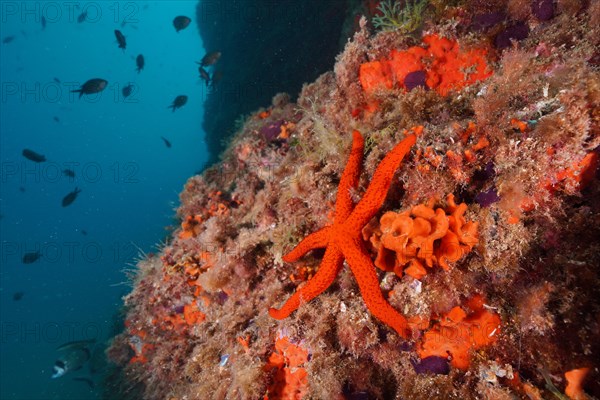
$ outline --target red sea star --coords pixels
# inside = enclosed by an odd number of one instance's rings
[[[403,338],[410,336],[406,318],[392,307],[382,295],[376,270],[361,237],[361,230],[379,210],[385,199],[395,172],[404,157],[416,141],[416,136],[423,130],[420,126],[413,129],[413,133],[409,135],[389,152],[378,166],[364,195],[354,208],[349,189],[357,187],[361,169],[364,145],[364,139],[358,131],[353,131],[353,143],[349,159],[341,178],[336,199],[334,220],[333,225],[327,226],[311,234],[304,239],[289,253],[282,259],[287,262],[295,262],[310,250],[318,248],[326,248],[321,264],[316,274],[290,297],[280,309],[270,308],[269,313],[274,319],[282,319],[287,317],[300,306],[301,302],[308,302],[327,289],[341,270],[345,258],[358,283],[361,294],[368,308],[374,316],[392,328]]]

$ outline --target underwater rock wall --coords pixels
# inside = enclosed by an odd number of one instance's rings
[[[598,163],[600,140],[600,2],[482,2],[476,0],[444,4],[432,1],[423,12],[417,30],[377,32],[366,18],[338,58],[334,70],[304,85],[296,103],[282,93],[247,117],[224,153],[222,161],[186,182],[177,214],[182,223],[159,253],[139,262],[133,291],[125,298],[125,330],[114,339],[108,355],[120,367],[109,382],[122,398],[169,399],[531,399],[600,397],[600,281],[600,186]],[[325,228],[309,242],[303,242],[299,251],[325,246],[329,249],[285,255],[306,236]],[[400,163],[398,151],[409,151]]]
[[[349,0],[315,0],[303,1],[285,0],[281,1],[263,0],[258,1],[232,0],[224,1],[204,0],[198,2],[196,19],[206,52],[218,51],[222,53],[221,59],[211,72],[217,78],[208,92],[205,104],[203,129],[206,134],[205,138],[210,154],[209,165],[217,161],[225,146],[237,129],[236,121],[269,102],[273,95],[280,92],[298,93],[303,83],[314,80],[321,74],[332,68],[336,56],[341,49],[342,27],[346,17]]]

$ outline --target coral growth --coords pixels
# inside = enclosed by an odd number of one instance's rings
[[[356,34],[337,58],[334,70],[305,85],[295,101],[284,93],[240,121],[239,130],[222,155],[220,164],[190,178],[181,192],[177,226],[159,254],[140,260],[132,292],[125,297],[125,325],[108,352],[116,366],[109,387],[119,389],[121,398],[170,399],[315,399],[370,398],[443,399],[599,397],[600,309],[600,181],[598,172],[600,140],[600,5],[593,1],[465,1],[455,2],[430,1],[419,32],[410,37],[399,31],[371,31],[366,18],[356,18]],[[377,13],[377,1],[367,0],[350,11],[353,26],[355,13]],[[405,138],[403,132],[419,125],[418,134]],[[268,309],[287,299],[280,311]]]

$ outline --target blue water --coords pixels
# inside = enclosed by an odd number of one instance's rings
[[[101,390],[71,378],[86,377],[99,382],[99,376],[90,375],[88,367],[51,380],[52,367],[58,355],[56,347],[67,341],[95,338],[101,346],[111,337],[114,321],[128,287],[123,269],[131,269],[140,251],[151,252],[168,233],[164,228],[172,224],[179,193],[186,179],[202,168],[208,158],[201,129],[205,86],[199,81],[196,62],[205,54],[194,20],[188,28],[176,34],[171,22],[176,15],[194,17],[196,1],[129,2],[79,2],[49,2],[2,2],[1,39],[14,35],[12,43],[0,44],[2,89],[0,133],[1,178],[0,203],[1,264],[0,269],[0,399],[97,399]],[[109,86],[99,94],[81,97],[68,92],[91,78],[106,78]],[[21,156],[25,147],[44,155],[48,161],[37,164]],[[188,104],[174,112],[167,108],[180,93],[189,96]],[[82,191],[70,207],[61,207],[62,198],[77,187]],[[127,50],[118,49],[113,30],[120,29],[127,38]],[[32,264],[22,263],[24,253],[40,250],[42,257]],[[139,74],[135,71],[135,57],[141,53],[146,59],[145,69]],[[130,82],[136,85],[131,97],[125,100],[121,95],[122,87]],[[65,167],[75,170],[75,179],[60,174]],[[78,24],[77,17],[87,8],[88,20]],[[166,148],[161,136],[172,142],[172,148]],[[24,292],[21,300],[12,299],[15,292]],[[41,16],[46,16],[47,27],[42,31]]]

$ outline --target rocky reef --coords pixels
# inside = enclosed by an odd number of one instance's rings
[[[433,2],[407,10],[388,1],[357,3],[355,33],[338,56],[333,70],[304,85],[296,101],[281,93],[247,117],[223,153],[221,162],[186,182],[177,214],[181,224],[160,252],[139,262],[133,291],[125,297],[125,326],[107,352],[116,367],[108,382],[113,398],[184,399],[582,399],[600,397],[600,184],[598,166],[600,139],[600,1],[509,0],[496,2],[469,1]]]

